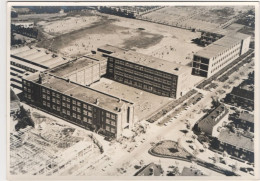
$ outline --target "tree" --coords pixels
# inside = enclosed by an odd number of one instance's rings
[[[232,167],[232,171],[234,172],[238,171],[238,165],[237,160],[234,165]]]
[[[214,156],[215,163],[219,163],[220,161],[220,159],[217,153],[215,153]]]

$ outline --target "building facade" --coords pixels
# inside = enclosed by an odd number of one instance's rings
[[[218,138],[218,146],[219,150],[223,152],[226,151],[228,154],[243,160],[251,162],[254,162],[254,142],[253,138],[247,137],[245,136],[241,133],[235,133],[228,130],[222,130]]]
[[[223,37],[212,43],[208,46],[194,54],[192,68],[193,66],[192,73],[195,75],[197,75],[205,77],[210,77],[216,73],[249,50],[250,38],[252,38],[248,35],[243,34],[239,33],[237,33],[233,35],[227,35]]]
[[[36,74],[27,79],[23,79],[22,86],[23,84],[23,93],[26,103],[32,104],[45,111],[83,128],[97,132],[102,133],[107,136],[118,138],[122,133],[124,129],[130,129],[133,124],[134,114],[134,107],[133,103],[91,89],[73,82],[47,74]]]
[[[240,128],[246,131],[254,132],[254,115],[246,112],[242,112],[242,114],[241,112],[238,118],[234,119],[234,123],[236,127],[236,128]]]
[[[69,62],[56,67],[48,71],[51,74],[55,75],[59,77],[63,77],[64,78],[82,85],[89,85],[100,80],[101,76],[105,75],[106,73],[106,65],[107,59],[103,57],[98,58],[100,59],[95,59],[94,55],[89,55],[89,57],[85,56],[75,60],[69,61]]]
[[[175,98],[179,98],[187,92],[191,86],[190,73],[191,75],[191,68],[186,66],[181,65],[166,61],[142,54],[128,50],[124,50],[113,47],[103,48],[100,50],[105,53],[108,58],[107,67],[107,77],[118,82],[152,93],[162,96],[170,97]]]
[[[223,126],[223,122],[228,120],[228,111],[224,104],[221,104],[215,108],[208,114],[201,119],[197,124],[198,130],[209,135],[213,137],[217,137],[219,133],[219,128]]]

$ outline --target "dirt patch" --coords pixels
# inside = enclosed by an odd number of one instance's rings
[[[50,45],[53,50],[58,50],[64,47],[65,47],[71,42],[77,39],[79,39],[86,34],[111,34],[115,32],[116,30],[125,28],[114,25],[110,24],[116,20],[112,19],[109,19],[106,17],[101,18],[99,21],[94,23],[91,26],[70,32],[53,38],[41,41],[37,44],[37,46],[45,48],[50,48]]]
[[[149,47],[157,44],[162,40],[163,36],[161,35],[149,33],[141,31],[138,30],[139,35],[138,36],[134,36],[130,38],[124,42],[124,48],[129,49],[136,47],[139,48],[147,48]]]

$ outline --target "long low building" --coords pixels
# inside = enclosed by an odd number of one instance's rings
[[[11,51],[10,59],[11,69],[11,75],[13,76],[11,80],[11,86],[14,87],[16,92],[20,93],[22,89],[22,85],[20,82],[22,81],[22,77],[25,77],[33,73],[37,72],[41,72],[52,68],[65,63],[69,61],[65,58],[53,53],[52,53],[45,49],[36,47],[22,46],[24,47],[12,48]]]
[[[107,77],[119,82],[122,83],[159,95],[164,96],[175,98],[178,98],[185,94],[189,89],[191,85],[190,79],[191,73],[191,67],[185,66],[150,56],[133,51],[119,48],[108,45],[105,46],[100,48],[99,47],[98,51],[104,53],[104,56],[108,57],[107,70]]]
[[[25,101],[36,106],[49,113],[53,114],[79,126],[96,132],[102,133],[107,136],[118,137],[122,135],[123,130],[132,128],[134,117],[134,104],[130,102],[92,89],[70,81],[63,78],[59,78],[53,75],[46,73],[36,73],[22,80],[23,93]]]
[[[223,152],[225,151],[229,154],[240,159],[242,159],[250,162],[254,162],[254,139],[252,138],[237,132],[237,133],[232,132],[226,129],[221,131],[218,137],[218,149]]]
[[[249,49],[250,40],[251,36],[240,33],[236,33],[234,34],[230,34],[223,37],[215,41],[208,46],[194,54],[193,61],[193,66],[192,73],[195,75],[199,75],[205,77],[210,77],[226,66],[234,60],[248,51]]]

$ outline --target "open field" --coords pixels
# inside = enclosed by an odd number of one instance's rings
[[[38,45],[47,48],[63,53],[64,55],[77,56],[87,54],[101,46],[109,44],[123,48],[136,50],[138,52],[147,54],[170,61],[180,63],[184,65],[188,64],[191,60],[193,53],[203,48],[196,45],[197,44],[192,44],[191,40],[200,36],[200,33],[193,32],[176,28],[133,19],[128,19],[121,17],[110,15],[100,15],[96,12],[96,16],[89,15],[91,16],[70,17],[66,16],[66,17],[57,18],[53,21],[49,22],[41,21],[38,24],[45,34],[47,34],[53,37],[39,42]]]
[[[195,28],[199,30],[207,30],[214,29],[227,22],[236,16],[253,8],[249,6],[247,7],[232,6],[228,7],[216,6],[206,6],[208,7],[200,6],[187,7],[183,6],[172,6],[170,7],[166,7],[150,13],[144,14],[141,18],[149,21],[168,24],[169,25],[181,27],[187,29]],[[167,15],[168,19],[165,19],[165,15]]]
[[[127,100],[132,102],[135,103],[135,120],[138,121],[144,119],[158,109],[173,99],[152,94],[132,87],[107,79],[103,78],[100,81],[92,85],[91,87],[95,89]]]
[[[37,24],[43,27],[44,27],[44,31],[47,32],[52,35],[59,35],[64,34],[80,29],[84,27],[88,27],[101,18],[99,16],[95,16],[81,17],[77,16],[75,17],[68,17],[63,19],[63,21],[57,20],[51,21],[49,22],[45,21],[41,21]]]

